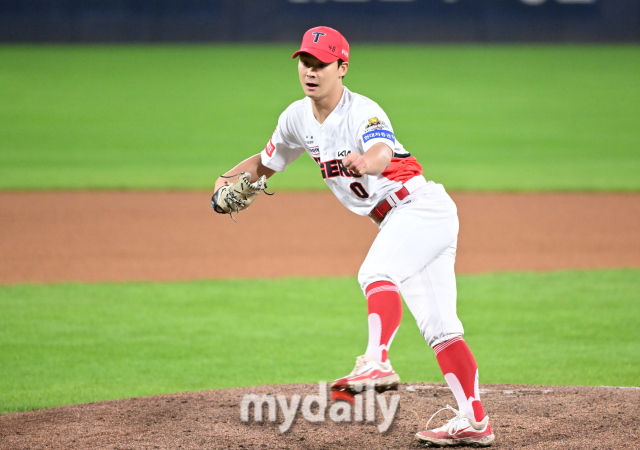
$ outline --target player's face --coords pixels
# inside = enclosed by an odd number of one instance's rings
[[[341,77],[345,75],[349,63],[344,63],[339,67],[337,61],[332,63],[324,63],[312,55],[302,53],[299,57],[299,63],[298,67],[300,80],[305,95],[315,100],[319,100],[333,93],[338,89],[342,89],[342,81]]]

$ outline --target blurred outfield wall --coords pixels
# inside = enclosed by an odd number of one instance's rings
[[[0,0],[0,42],[167,42],[298,41],[304,31],[313,26],[326,25],[340,29],[350,41],[375,42],[640,42],[640,0]]]

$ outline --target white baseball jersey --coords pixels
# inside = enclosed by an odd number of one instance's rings
[[[341,101],[321,125],[313,114],[311,100],[307,97],[292,104],[281,114],[274,134],[261,154],[262,164],[275,171],[283,171],[290,164],[306,151],[319,166],[321,176],[340,201],[350,210],[360,215],[367,215],[380,201],[401,188],[403,184],[413,179],[424,184],[421,165],[403,147],[395,137],[388,117],[377,103],[361,95],[350,92],[345,86]],[[355,152],[363,154],[375,144],[381,142],[387,144],[393,151],[392,161],[388,168],[379,175],[357,175],[343,166],[342,160],[348,153]]]
[[[366,296],[366,287],[377,281],[389,281],[398,286],[424,337],[433,346],[464,333],[456,312],[456,288],[454,266],[457,242],[458,222],[456,206],[441,185],[424,180],[421,166],[396,139],[388,117],[376,103],[345,88],[340,102],[322,125],[314,118],[310,98],[294,102],[280,116],[277,127],[271,139],[261,154],[262,164],[276,171],[282,171],[305,151],[314,159],[324,180],[342,203],[357,214],[366,215],[381,201],[405,185],[411,194],[388,213],[357,277]],[[341,161],[350,151],[362,154],[378,142],[386,143],[394,152],[390,166],[382,174],[358,176],[344,168]]]

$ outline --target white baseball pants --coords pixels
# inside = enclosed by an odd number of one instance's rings
[[[457,294],[454,267],[459,225],[456,206],[442,185],[430,181],[424,186],[409,195],[402,204],[391,210],[380,226],[380,230],[359,272],[358,279],[363,290],[372,282],[386,280],[393,282],[398,287],[418,326],[427,343],[432,347],[456,336],[462,335],[464,331],[456,312],[456,300]]]

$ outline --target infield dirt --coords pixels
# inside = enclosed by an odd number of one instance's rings
[[[355,276],[378,230],[370,219],[352,214],[330,193],[277,193],[273,196],[260,198],[249,210],[236,215],[237,223],[210,210],[210,193],[112,193],[57,193],[0,193],[0,283],[82,281],[86,282],[140,280],[164,281],[240,277],[320,276],[347,275]],[[460,226],[456,272],[461,273],[514,270],[552,270],[572,268],[640,267],[640,234],[637,227],[640,214],[640,194],[482,194],[460,193],[452,195],[458,207]]]
[[[297,416],[288,433],[280,434],[278,425],[283,419],[281,412],[275,422],[254,423],[252,414],[248,423],[240,420],[240,402],[244,393],[283,395],[289,400],[293,394],[318,394],[318,385],[287,385],[229,389],[156,396],[69,406],[0,416],[0,447],[5,450],[30,448],[87,449],[291,449],[406,449],[425,448],[414,437],[415,433],[422,430],[431,414],[448,404],[456,405],[454,397],[444,384],[424,383],[401,384],[399,407],[392,425],[386,433],[380,434],[377,427],[382,421],[379,410],[375,423],[335,423],[330,420],[312,424]],[[640,434],[640,388],[481,385],[484,405],[489,414],[496,440],[493,449],[636,449]],[[440,426],[448,416],[444,412],[431,423]]]
[[[378,229],[367,219],[351,214],[329,194],[280,193],[255,203],[251,210],[237,215],[238,223],[210,211],[208,193],[33,193],[0,193],[0,283],[80,281],[185,280],[208,278],[246,277],[248,265],[251,277],[346,275],[355,276]],[[299,416],[288,434],[279,434],[277,423],[242,423],[239,402],[245,393],[283,395],[318,393],[316,385],[267,386],[166,395],[68,406],[0,416],[0,448],[115,449],[237,448],[320,449],[406,449],[423,447],[413,439],[433,412],[456,401],[444,384],[401,384],[399,410],[389,432],[380,435],[375,423],[308,423]],[[458,273],[511,270],[640,267],[640,194],[452,194],[458,206],[461,225],[456,266]],[[495,448],[568,449],[617,449],[638,448],[640,440],[640,388],[481,385],[482,397],[496,436]]]

